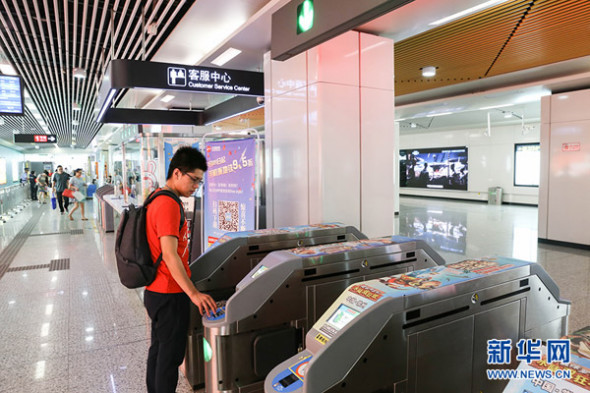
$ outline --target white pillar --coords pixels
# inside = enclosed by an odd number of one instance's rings
[[[272,61],[268,52],[265,57],[266,146],[267,226],[274,227],[336,221],[355,226],[369,236],[384,236],[393,234],[394,200],[394,139],[393,40],[357,32],[348,32],[284,62]]]

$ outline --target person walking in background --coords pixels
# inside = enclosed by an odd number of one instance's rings
[[[31,198],[33,201],[37,200],[37,193],[36,188],[37,190],[35,171],[33,170],[30,171],[29,178],[30,190]]]
[[[62,196],[63,192],[69,185],[69,174],[65,173],[62,166],[59,164],[53,176],[52,185],[52,190],[56,196],[60,211],[62,215],[68,211],[69,202],[69,198]]]
[[[83,169],[79,168],[74,171],[74,177],[70,179],[69,188],[75,192],[79,192],[84,199],[80,199],[76,198],[75,204],[73,209],[69,212],[68,216],[71,221],[73,221],[73,214],[79,207],[81,210],[81,220],[86,221],[87,219],[85,216],[85,208],[84,201],[86,197],[86,185],[85,181],[82,177]]]
[[[37,192],[40,205],[41,204],[46,204],[47,202],[45,201],[48,193],[48,188],[49,178],[47,170],[45,170],[45,171],[39,174],[36,180],[37,180]]]

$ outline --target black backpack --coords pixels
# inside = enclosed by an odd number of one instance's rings
[[[132,204],[123,212],[116,236],[115,253],[119,277],[123,285],[130,289],[146,286],[152,283],[155,279],[158,267],[162,259],[162,252],[154,264],[151,253],[147,239],[146,228],[147,207],[157,196],[164,195],[170,197],[178,203],[180,208],[181,216],[180,229],[184,225],[185,219],[182,202],[177,195],[170,191],[166,190],[160,190],[150,194],[142,206],[137,207]]]

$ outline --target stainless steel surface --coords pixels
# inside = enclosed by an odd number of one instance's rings
[[[513,363],[500,368],[515,368],[515,343],[522,338],[548,339],[561,337],[567,333],[567,322],[570,306],[568,301],[559,299],[558,288],[544,284],[553,282],[539,266],[524,265],[513,269],[427,291],[428,297],[423,293],[383,299],[361,313],[323,345],[313,338],[319,333],[314,326],[306,336],[307,348],[306,353],[313,356],[306,369],[304,385],[295,392],[338,392],[345,391],[413,393],[450,392],[501,392],[507,381],[489,381],[484,370],[495,367],[487,364],[487,341],[491,339],[511,339],[513,346]],[[297,363],[298,356],[294,356],[277,366],[265,380],[265,393],[273,393],[272,380],[283,370]],[[349,292],[344,292],[335,304],[340,304]]]
[[[238,286],[238,291],[227,301],[225,318],[219,321],[204,321],[206,335],[224,345],[214,345],[214,351],[223,350],[205,367],[223,372],[206,371],[206,386],[207,393],[231,391],[237,393],[247,386],[250,392],[262,392],[264,388],[264,378],[270,369],[258,368],[257,362],[262,362],[260,353],[265,350],[279,352],[275,364],[292,355],[305,346],[305,335],[317,320],[340,294],[350,285],[376,276],[381,277],[388,275],[435,266],[443,259],[423,242],[407,241],[403,243],[386,245],[360,250],[351,250],[313,257],[280,251],[268,255],[258,266],[263,265],[269,269],[255,279],[248,275]],[[288,329],[296,329],[297,345],[281,357],[281,350],[291,343],[287,340],[277,341],[262,350],[256,347],[256,341],[266,337],[271,333],[282,332],[284,337],[288,337]],[[232,335],[215,337],[209,332],[210,328],[218,333],[221,327],[231,327]]]
[[[234,238],[211,249],[197,258],[193,259],[190,265],[191,273],[191,279],[199,290],[209,294],[217,301],[229,299],[234,293],[237,284],[271,251],[363,239],[367,237],[351,226],[341,226],[334,228],[312,228],[303,232],[272,233]],[[202,388],[205,383],[202,351],[198,348],[201,344],[203,336],[202,317],[195,306],[191,305],[190,314],[189,339],[185,360],[186,377],[193,388]],[[228,330],[234,329],[235,325],[223,326],[223,334],[230,334]]]

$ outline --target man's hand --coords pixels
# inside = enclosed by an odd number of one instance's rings
[[[201,315],[203,315],[206,313],[207,316],[214,315],[216,311],[217,307],[216,303],[211,296],[200,292],[196,291],[190,298],[192,302],[196,305]]]

